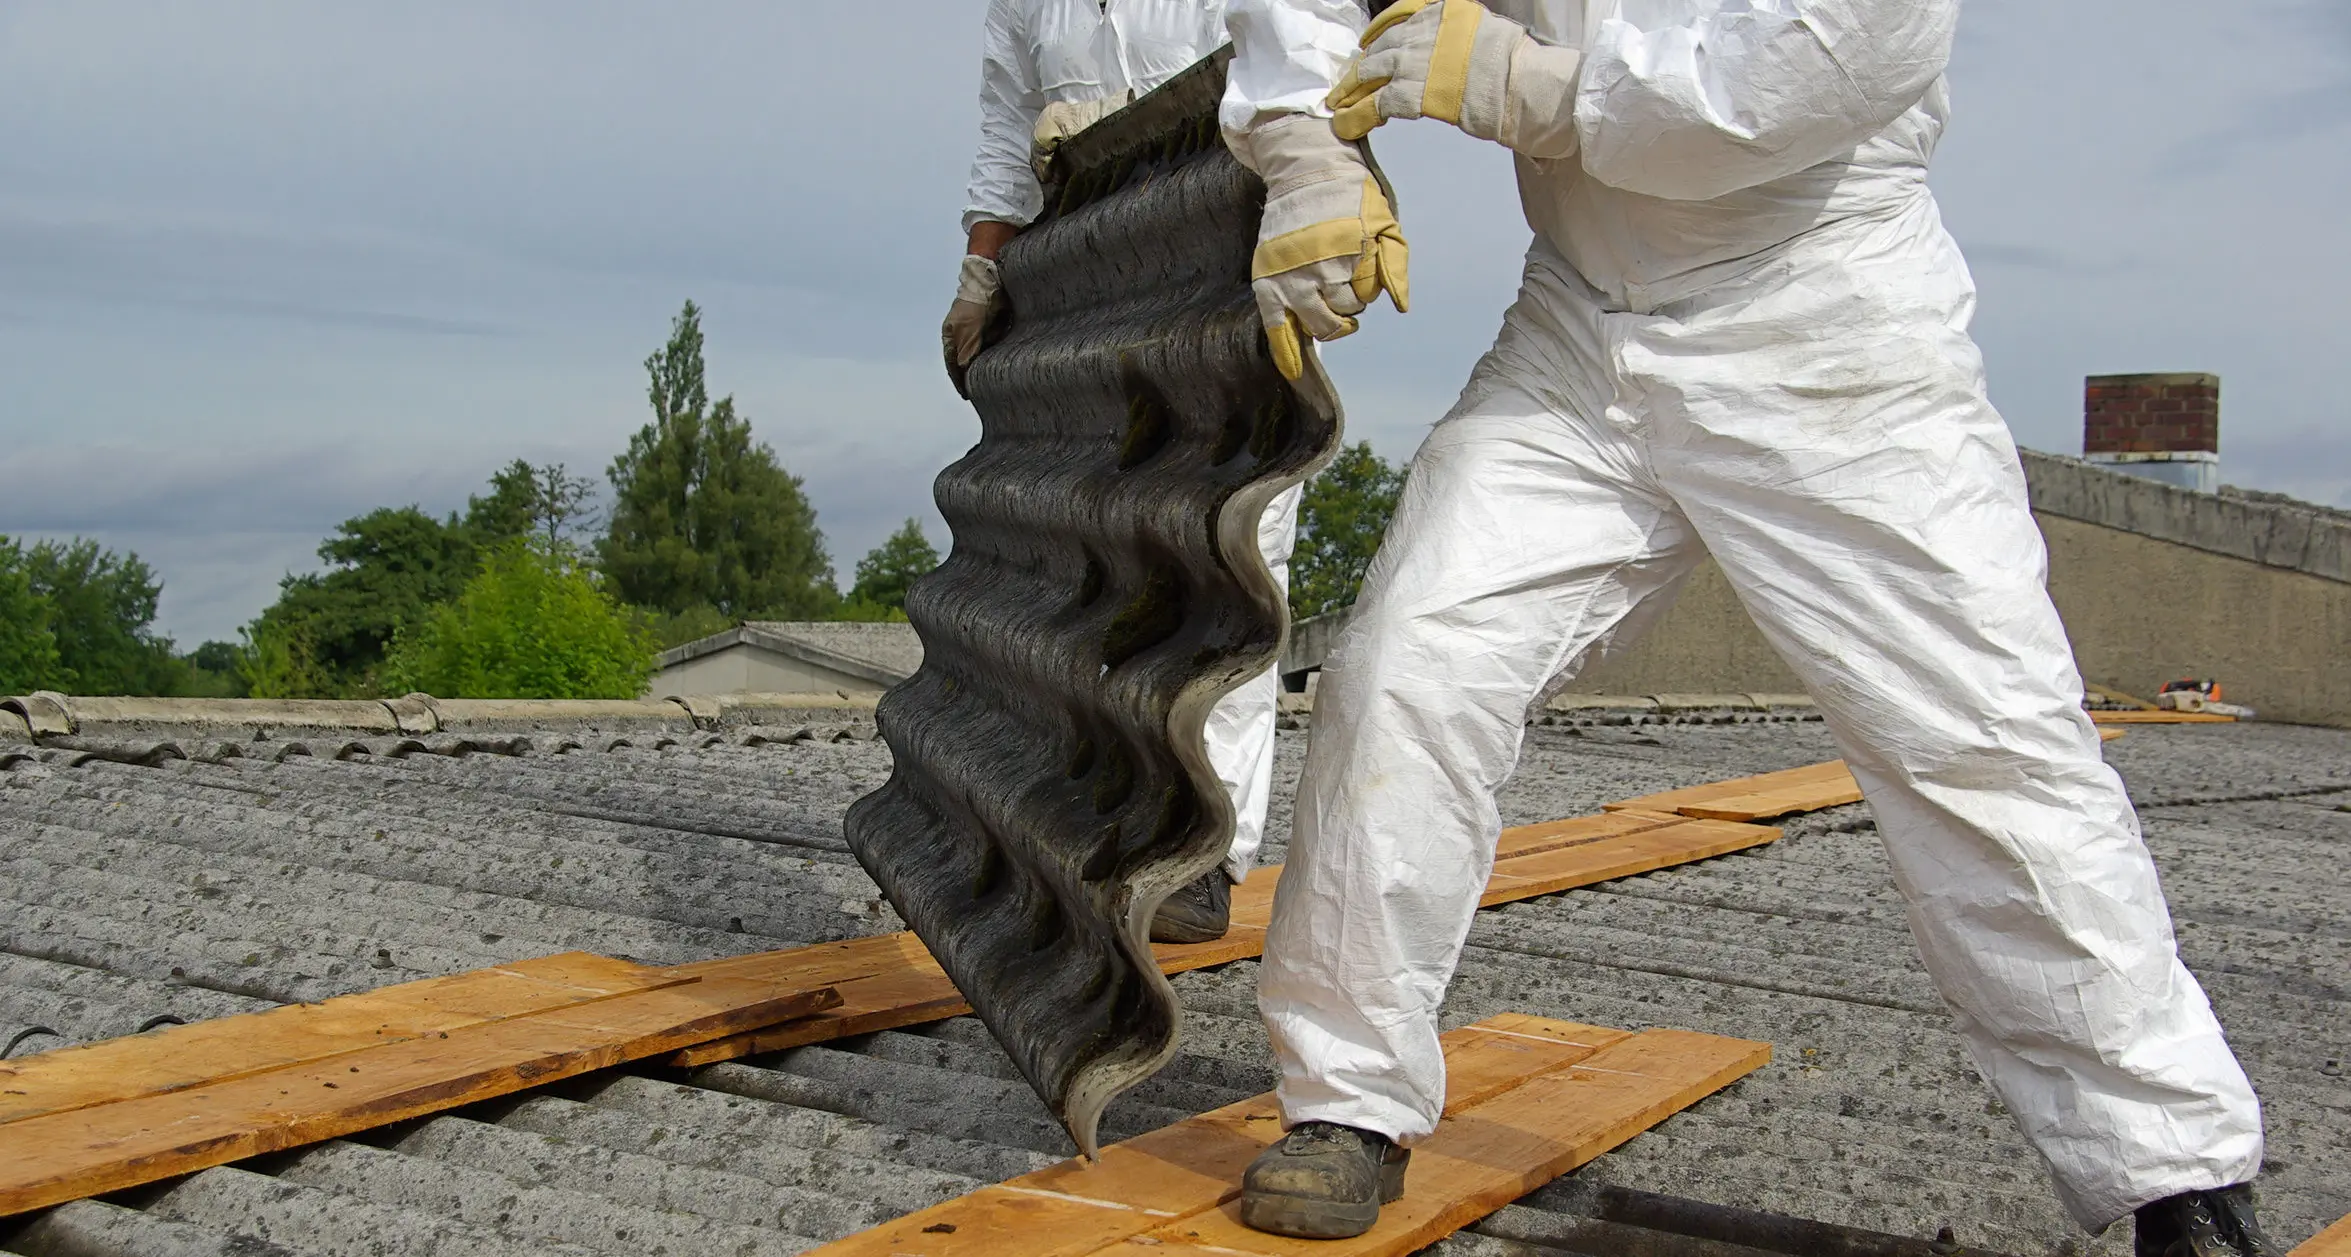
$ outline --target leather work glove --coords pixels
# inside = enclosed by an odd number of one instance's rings
[[[965,370],[982,348],[983,334],[1002,305],[1001,274],[994,259],[968,254],[962,260],[957,291],[941,330],[946,369],[959,395],[966,397]]]
[[[1359,53],[1327,97],[1337,135],[1357,140],[1390,119],[1426,117],[1452,123],[1470,135],[1500,143],[1530,158],[1551,159],[1572,155],[1578,143],[1572,115],[1581,53],[1535,41],[1520,24],[1496,15],[1475,0],[1398,0],[1366,28]]]
[[[1384,190],[1358,149],[1335,136],[1328,120],[1308,115],[1289,115],[1259,125],[1235,146],[1236,155],[1263,178],[1268,193],[1252,266],[1253,290],[1275,364],[1287,380],[1298,380],[1304,373],[1303,337],[1329,341],[1357,330],[1355,316],[1384,290],[1399,313],[1408,308],[1407,246]]]
[[[1085,101],[1048,103],[1042,110],[1034,127],[1032,143],[1032,168],[1040,180],[1045,178],[1052,158],[1062,143],[1130,103],[1134,96],[1131,91]]]

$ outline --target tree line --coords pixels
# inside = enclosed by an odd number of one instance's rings
[[[0,694],[46,689],[92,694],[362,698],[421,691],[452,697],[634,697],[644,691],[660,650],[756,619],[903,620],[906,588],[940,559],[915,519],[856,563],[849,592],[840,593],[822,530],[802,484],[753,433],[731,396],[709,397],[699,309],[687,301],[663,346],[645,361],[651,417],[605,471],[610,503],[599,510],[596,484],[564,468],[518,460],[497,471],[463,509],[438,518],[415,505],[380,508],[346,520],[317,548],[323,570],[284,577],[276,600],[230,642],[208,642],[184,654],[152,628],[162,583],[136,554],[117,554],[85,539],[24,545],[0,536]],[[1402,475],[1363,445],[1348,448],[1307,488],[1292,575],[1293,613],[1312,615],[1350,603],[1401,490]]]

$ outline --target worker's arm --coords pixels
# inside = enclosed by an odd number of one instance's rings
[[[1616,17],[1590,31],[1573,108],[1585,170],[1604,183],[1646,195],[1685,200],[1709,199],[1798,172],[1847,151],[1881,131],[1919,102],[1944,71],[1953,41],[1960,0],[1757,0],[1753,4],[1681,22],[1650,22],[1643,27]]]
[[[1034,130],[1045,100],[1017,23],[1018,11],[1012,0],[991,0],[983,31],[980,92],[981,122],[979,143],[971,170],[963,226],[970,235],[972,254],[991,257],[1004,241],[1037,218],[1043,207],[1042,189],[1030,161]],[[984,241],[980,228],[990,228]]]
[[[1223,131],[1246,162],[1248,135],[1260,125],[1286,115],[1331,116],[1324,99],[1357,48],[1357,40],[1368,19],[1361,0],[1228,0],[1224,18],[1235,51],[1220,112]]]

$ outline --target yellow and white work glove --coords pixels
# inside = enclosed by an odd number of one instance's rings
[[[1260,124],[1234,145],[1237,156],[1261,176],[1268,192],[1252,267],[1253,289],[1274,362],[1286,379],[1298,380],[1304,373],[1303,339],[1332,340],[1352,333],[1358,326],[1354,317],[1384,290],[1399,313],[1408,308],[1407,246],[1384,190],[1357,147],[1336,137],[1327,118],[1293,114]]]
[[[998,265],[993,259],[967,254],[962,260],[956,295],[941,329],[946,369],[959,394],[965,395],[965,369],[979,353],[985,331],[1002,304],[1002,282]]]
[[[1133,93],[1129,91],[1090,100],[1070,102],[1051,102],[1043,107],[1033,130],[1032,149],[1032,168],[1041,181],[1046,175],[1053,157],[1063,143],[1132,102]]]
[[[1361,50],[1327,97],[1337,135],[1357,140],[1390,119],[1426,117],[1452,123],[1470,135],[1500,143],[1528,157],[1541,159],[1569,157],[1578,146],[1573,114],[1580,52],[1535,41],[1520,24],[1495,14],[1475,0],[1399,0],[1369,25],[1361,39]]]

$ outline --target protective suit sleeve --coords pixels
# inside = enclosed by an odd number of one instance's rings
[[[998,221],[1026,227],[1043,211],[1043,191],[1031,163],[1035,124],[1046,103],[1031,58],[1024,49],[1017,26],[1018,10],[1012,0],[991,0],[982,36],[980,141],[971,170],[962,228],[967,234],[978,221]]]
[[[1219,115],[1223,131],[1246,162],[1246,136],[1261,121],[1289,113],[1330,117],[1325,98],[1355,53],[1368,16],[1360,0],[1228,0],[1224,21],[1235,50]]]
[[[1641,22],[1611,17],[1590,34],[1574,108],[1585,171],[1602,182],[1634,193],[1680,200],[1707,200],[1795,173],[1851,149],[1890,125],[1923,97],[1945,69],[1955,32],[1960,0],[1755,0],[1745,5],[1701,6],[1701,15],[1685,19]]]

